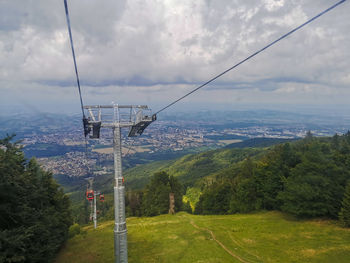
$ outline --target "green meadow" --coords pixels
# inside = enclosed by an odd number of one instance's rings
[[[335,262],[350,262],[350,230],[339,227],[334,221],[324,220],[299,220],[278,212],[262,212],[250,214],[203,216],[193,215],[182,212],[175,215],[163,215],[155,217],[141,218],[127,218],[129,259],[129,263],[166,262],[199,262],[203,263],[244,262]],[[101,222],[96,230],[90,225],[83,228],[83,233],[69,239],[61,250],[55,262],[60,263],[114,262],[113,241],[113,221]]]

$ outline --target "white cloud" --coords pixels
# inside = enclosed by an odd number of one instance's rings
[[[304,12],[301,6],[296,6],[298,7],[293,8],[290,12],[282,17],[268,17],[262,20],[265,24],[269,25],[273,24],[280,27],[296,27],[307,20],[308,18]]]
[[[123,1],[105,0],[68,0],[79,71],[83,86],[83,94],[87,101],[99,97],[99,104],[113,96],[128,102],[145,98],[151,103],[168,102],[188,91],[236,63],[332,4],[325,0],[313,2],[302,0],[287,1],[281,0],[248,1],[174,0],[127,0]],[[289,93],[291,102],[298,102],[298,97],[302,93],[299,85],[325,87],[321,89],[309,88],[310,96],[317,95],[320,103],[328,100],[330,91],[334,94],[343,94],[350,84],[350,35],[349,2],[341,6],[220,79],[207,90],[188,100],[213,101],[213,95],[217,104],[235,97],[244,102],[254,101],[279,102],[284,94]],[[1,103],[14,102],[21,94],[35,103],[40,100],[55,101],[60,94],[68,101],[67,95],[76,96],[75,92],[66,92],[74,87],[75,78],[65,18],[63,1],[49,0],[26,1],[16,0],[2,0],[0,4],[0,51]],[[250,95],[255,88],[258,97]],[[335,96],[335,101],[344,99]]]
[[[264,4],[265,4],[265,8],[269,11],[275,11],[284,6],[284,2],[286,1],[282,0],[263,0]]]

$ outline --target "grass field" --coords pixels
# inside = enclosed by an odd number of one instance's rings
[[[243,141],[241,140],[236,140],[238,139],[234,140],[219,140],[219,143],[221,143],[225,145],[230,144],[241,142]]]
[[[164,262],[196,262],[204,263],[243,262],[326,262],[342,263],[350,262],[350,230],[337,227],[333,221],[315,220],[304,221],[296,220],[278,212],[263,212],[254,214],[213,216],[198,216],[181,213],[174,216],[166,215],[149,218],[127,218],[128,232],[129,263]],[[100,224],[97,230],[90,226],[85,227],[86,234],[76,236],[68,241],[61,251],[57,258],[56,263],[103,262],[113,262],[113,222],[109,221]]]

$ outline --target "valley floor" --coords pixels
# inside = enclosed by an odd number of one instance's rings
[[[182,212],[174,216],[170,215],[165,215],[149,218],[127,218],[128,235],[129,263],[166,262],[184,263],[189,262],[207,263],[244,262],[248,263],[265,262],[349,262],[350,256],[350,230],[337,227],[333,221],[313,220],[296,220],[278,212],[264,212],[252,214],[232,215],[200,216],[192,215]],[[86,233],[75,237],[69,240],[60,252],[55,262],[62,263],[114,262],[113,255],[113,221],[102,222],[95,231],[92,225],[84,228]]]

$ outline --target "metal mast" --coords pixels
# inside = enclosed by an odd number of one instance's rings
[[[94,202],[90,201],[90,220],[93,220],[93,203]]]
[[[88,118],[84,130],[86,130],[90,133],[92,131],[91,139],[98,139],[100,136],[100,127],[112,128],[113,134],[114,166],[114,180],[115,178],[114,195],[115,223],[114,230],[114,241],[115,263],[128,263],[127,244],[127,231],[125,215],[125,190],[124,179],[122,175],[122,155],[121,128],[129,128],[128,137],[135,137],[141,135],[148,125],[157,119],[155,114],[151,115],[150,109],[144,105],[97,105],[95,106],[84,106],[84,111],[86,109]],[[95,216],[94,218],[94,222],[96,225]]]
[[[94,225],[94,229],[98,228],[97,227],[97,220],[96,205],[96,195],[97,197],[95,190],[94,193],[94,202],[93,200],[94,204],[94,210],[93,217]]]
[[[117,126],[113,128],[113,137],[114,159],[114,176],[115,180],[114,193],[115,224],[114,229],[114,234],[115,262],[119,263],[124,262],[128,262],[127,249],[127,232],[125,214],[125,189],[124,182],[122,174],[122,169],[121,132],[121,128]]]
[[[94,210],[93,215],[94,229],[98,228],[97,227],[97,209],[96,205],[97,201],[97,197],[101,195],[102,194],[98,191],[94,191]]]

